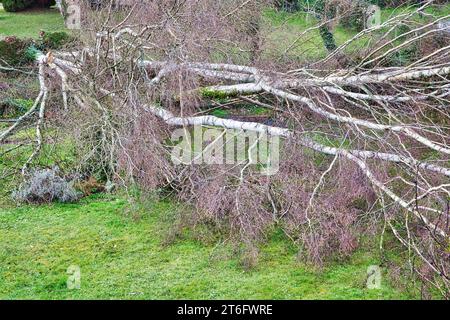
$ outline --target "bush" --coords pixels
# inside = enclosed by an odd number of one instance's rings
[[[327,25],[322,25],[319,29],[320,34],[324,44],[326,48],[329,52],[332,52],[337,49],[337,46],[334,37],[332,33],[329,29]]]
[[[45,32],[42,38],[42,45],[43,49],[57,49],[71,41],[71,36],[67,33],[63,31],[59,32],[56,32],[46,33]]]
[[[33,2],[33,0],[3,0],[3,7],[5,11],[9,12],[13,12],[22,11],[32,6]]]
[[[366,27],[367,11],[368,13],[369,4],[368,2],[361,0],[355,1],[351,3],[350,7],[344,7],[345,13],[340,19],[340,23],[343,27],[354,30],[358,31],[362,31]]]
[[[397,67],[398,66],[405,66],[411,63],[419,58],[419,48],[416,46],[407,46],[409,47],[402,48],[394,53],[388,60],[387,62],[387,66]]]
[[[57,168],[52,169],[43,169],[32,172],[28,180],[21,185],[17,191],[13,192],[12,198],[16,201],[37,204],[56,202],[61,202],[65,203],[77,201],[80,197],[80,194],[76,191],[72,185],[60,176]]]
[[[22,11],[29,8],[33,7],[37,7],[48,8],[51,6],[56,4],[55,0],[2,0],[3,4],[4,10],[8,12],[13,12]]]
[[[34,102],[34,100],[30,99],[14,99],[8,98],[0,102],[0,117],[7,118],[11,117],[15,117],[23,114],[30,109]],[[0,90],[2,86],[0,82]]]
[[[30,39],[19,39],[13,36],[11,37],[7,37],[3,40],[0,41],[0,59],[13,67],[19,67],[34,62],[40,51],[46,51],[50,49],[57,49],[64,45],[65,45],[72,41],[72,37],[65,32],[53,32],[51,33],[44,33],[40,40],[36,42]]]
[[[12,66],[18,66],[23,65],[29,63],[33,61],[33,57],[28,54],[28,49],[32,44],[31,40],[22,40],[15,37],[6,37],[4,40],[0,41],[0,56],[3,61]]]

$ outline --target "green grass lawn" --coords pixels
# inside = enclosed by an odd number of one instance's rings
[[[12,35],[23,38],[38,38],[40,30],[51,32],[60,31],[65,29],[63,19],[58,10],[54,8],[43,10],[32,10],[23,12],[13,13],[5,12],[0,4],[0,39],[6,36],[12,36]]]
[[[379,263],[369,252],[357,252],[348,262],[332,265],[321,272],[298,262],[296,250],[281,235],[274,235],[267,245],[263,246],[258,266],[246,272],[228,245],[203,244],[188,235],[168,245],[163,244],[171,224],[167,216],[172,216],[176,206],[168,202],[154,202],[139,220],[132,217],[126,201],[119,197],[110,196],[103,199],[87,199],[80,204],[58,205],[36,207],[30,206],[8,209],[0,209],[0,299],[7,299],[163,299],[383,299],[405,299],[411,297],[392,288],[384,276],[381,290],[365,289],[367,266]],[[67,290],[67,268],[72,265],[79,266],[81,271],[81,288],[77,290]]]

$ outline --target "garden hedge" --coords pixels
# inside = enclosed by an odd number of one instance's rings
[[[0,0],[2,2],[4,10],[8,12],[16,12],[25,10],[29,8],[36,7],[48,8],[53,5],[55,5],[55,0]]]

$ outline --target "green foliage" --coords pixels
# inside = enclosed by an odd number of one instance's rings
[[[32,45],[28,47],[27,48],[25,51],[24,56],[27,60],[32,61],[34,61],[41,52],[41,51],[37,49],[34,45]]]
[[[344,15],[340,20],[340,24],[345,28],[352,29],[358,31],[363,31],[366,26],[367,13],[369,5],[367,1],[362,0],[358,0],[352,5],[352,9],[349,13]]]
[[[32,5],[34,1],[32,0],[3,0],[3,2],[2,4],[5,11],[9,12],[13,12],[22,11],[32,6]]]
[[[55,5],[55,0],[3,0],[3,6],[6,12],[16,12],[25,10],[32,7],[37,7],[48,8],[51,6]]]
[[[391,66],[405,66],[409,64],[417,59],[419,54],[419,50],[417,46],[409,46],[405,48],[402,48],[394,53],[390,58],[388,64]]]
[[[284,10],[282,11],[293,12],[298,11],[300,8],[300,1],[296,0],[279,0],[275,2],[275,6],[279,9]]]
[[[349,140],[343,140],[333,139],[323,134],[316,133],[311,136],[312,139],[316,142],[329,147],[347,149],[351,146]]]
[[[31,44],[31,40],[22,40],[12,37],[11,37],[4,40],[0,41],[0,57],[7,63],[12,66],[18,66],[26,64],[33,61],[27,53],[28,48]]]
[[[384,8],[388,6],[389,4],[389,0],[371,0],[370,2],[375,5],[378,5],[380,8]]]
[[[57,49],[64,45],[69,43],[73,38],[66,32],[49,32],[44,34],[43,38],[36,42],[29,39],[19,39],[15,37],[8,37],[1,41],[0,42],[0,57],[11,66],[15,67],[27,64],[33,62],[41,51],[52,49]]]
[[[328,51],[331,52],[335,50],[336,50],[337,46],[333,35],[328,26],[326,25],[322,25],[319,30],[325,46]]]
[[[32,99],[13,99],[10,98],[6,99],[0,103],[0,115],[4,117],[6,116],[10,117],[14,117],[22,114],[29,110],[32,106],[34,102]]]
[[[407,33],[411,31],[411,27],[405,24],[401,24],[397,26],[396,25],[395,31],[395,35],[401,37],[400,40],[404,41],[406,36],[404,35]]]
[[[44,35],[42,39],[42,45],[44,48],[51,49],[57,49],[64,45],[68,43],[72,40],[72,38],[67,32],[61,31],[59,32],[48,32],[44,33]]]
[[[246,105],[244,106],[248,113],[252,115],[263,115],[272,113],[266,108],[260,106],[249,104],[251,105]]]

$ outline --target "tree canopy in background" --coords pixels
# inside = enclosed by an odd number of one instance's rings
[[[31,8],[36,7],[40,7],[47,8],[53,5],[55,5],[55,1],[53,0],[2,0],[3,7],[5,11],[9,12],[13,12],[22,11]]]

